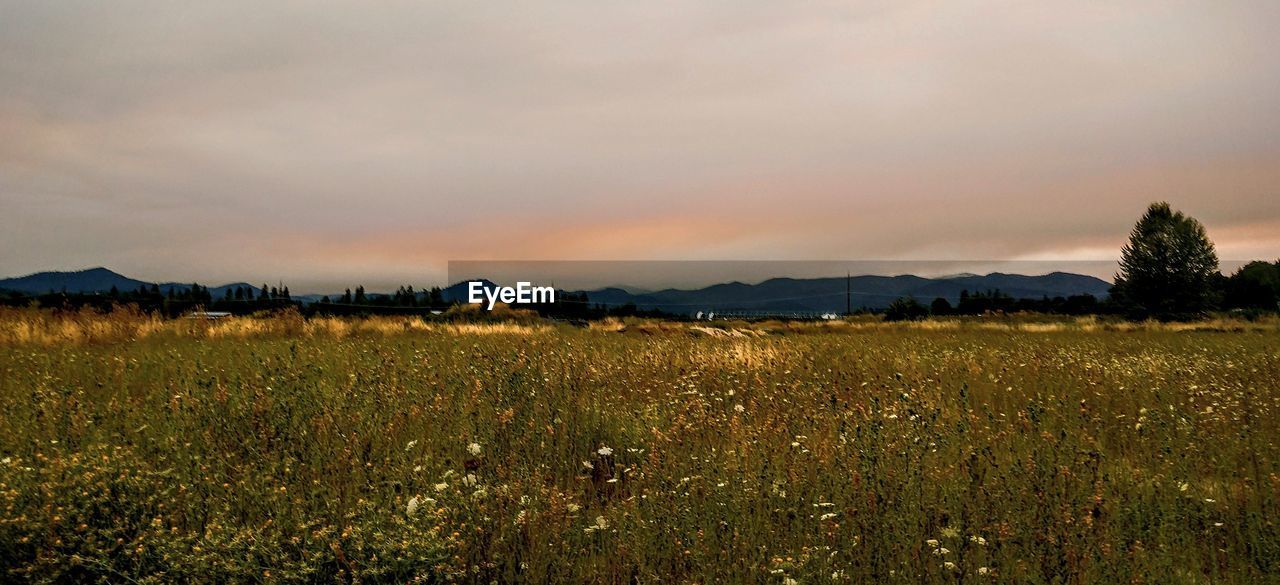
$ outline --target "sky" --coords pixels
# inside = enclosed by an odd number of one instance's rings
[[[887,0],[831,2],[689,1],[397,2],[180,2],[0,0],[0,276],[102,265],[143,280],[285,282],[296,292],[328,292],[362,282],[371,290],[444,283],[449,260],[815,260],[878,259],[1104,260],[1116,258],[1131,226],[1151,201],[1164,200],[1203,221],[1223,259],[1280,258],[1280,7],[1274,0]]]

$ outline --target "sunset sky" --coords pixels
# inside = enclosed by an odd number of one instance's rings
[[[1203,221],[1224,260],[1280,256],[1280,1],[1113,0],[789,2],[725,1],[367,2],[0,1],[0,276],[102,265],[143,280],[286,282],[299,292],[327,292],[362,282],[372,290],[442,282],[449,259],[1113,259],[1147,203],[1162,199]]]

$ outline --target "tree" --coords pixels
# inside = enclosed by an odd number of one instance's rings
[[[885,320],[890,321],[897,321],[922,319],[928,316],[929,312],[928,308],[923,305],[910,296],[905,298],[899,298],[892,302],[885,312]]]
[[[1277,310],[1280,306],[1280,261],[1273,263],[1254,261],[1243,266],[1226,280],[1224,304],[1227,308]]]
[[[1151,205],[1132,230],[1129,243],[1123,247],[1120,265],[1112,295],[1133,317],[1184,318],[1201,315],[1213,307],[1215,300],[1214,278],[1218,273],[1218,261],[1214,247],[1200,222],[1172,209],[1168,203],[1160,202]]]
[[[930,306],[930,313],[936,316],[941,315],[949,315],[952,311],[952,306],[946,298],[938,297],[933,300]]]

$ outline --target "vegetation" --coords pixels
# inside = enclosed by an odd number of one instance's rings
[[[1168,203],[1160,202],[1151,205],[1132,230],[1130,241],[1122,250],[1120,268],[1112,293],[1118,303],[1127,307],[1139,317],[1153,316],[1166,319],[1200,316],[1217,306],[1215,283],[1218,276],[1218,259],[1202,225],[1196,220],[1172,209]]]
[[[301,582],[746,582],[1257,583],[1280,579],[1280,412],[1280,342],[1275,319],[1162,324],[1007,318],[886,323],[874,318],[828,323],[691,324],[612,320],[577,329],[526,318],[483,324],[412,318],[238,317],[216,321],[164,320],[142,312],[78,313],[0,309],[0,579],[38,583]]]

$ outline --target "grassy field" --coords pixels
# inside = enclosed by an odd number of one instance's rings
[[[8,310],[0,319],[0,580],[26,582],[226,582],[843,583],[1247,583],[1280,581],[1280,337],[1274,323],[1177,326],[987,320],[890,325],[869,321],[822,325],[759,324],[726,329],[657,322],[610,323],[583,329],[535,323],[453,324],[415,320],[249,319],[215,322],[159,321],[135,314],[65,315]]]

